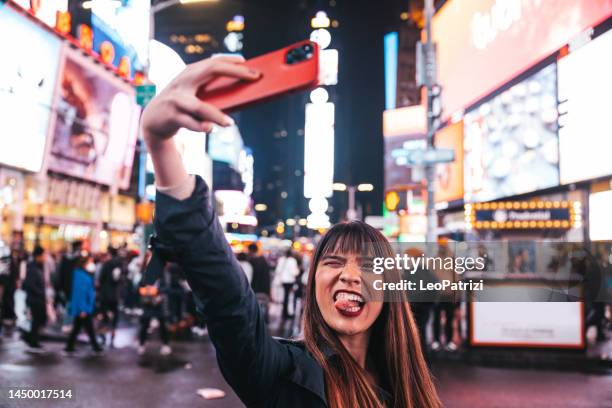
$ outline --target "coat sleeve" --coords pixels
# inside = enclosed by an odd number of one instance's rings
[[[209,188],[201,178],[197,176],[195,189],[190,197],[181,201],[158,191],[156,199],[155,229],[158,243],[165,253],[162,257],[180,264],[193,291],[198,308],[205,318],[211,339],[216,349],[219,365],[225,378],[246,405],[255,405],[265,401],[280,377],[288,373],[291,368],[291,358],[287,346],[278,342],[268,334],[264,319],[255,296],[228,243],[212,206]]]

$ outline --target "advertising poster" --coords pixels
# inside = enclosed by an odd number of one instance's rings
[[[0,37],[7,40],[0,41],[0,53],[1,57],[0,68],[0,164],[35,172],[40,171],[45,153],[45,142],[50,123],[52,101],[57,78],[61,43],[60,39],[8,6],[0,7]]]
[[[48,168],[56,172],[111,186],[116,186],[124,189],[128,187],[138,129],[138,121],[140,109],[136,104],[133,89],[128,85],[80,53],[71,49],[67,49],[63,71],[61,75],[53,142]]]
[[[403,150],[423,150],[426,146],[425,133],[426,135],[426,113],[422,105],[418,105],[383,111],[383,118],[384,164],[384,170],[385,190],[401,189],[416,183],[420,183],[423,176],[422,171],[418,171],[415,166],[409,165],[405,158],[393,158],[393,152]]]
[[[612,130],[610,126],[610,118],[612,114],[612,106],[609,101],[612,91],[612,31],[608,31],[559,60],[558,64],[560,127],[559,131],[560,167],[561,183],[565,184],[605,176],[612,174],[612,161],[609,156],[612,149]]]
[[[471,302],[472,312],[471,344],[475,346],[539,347],[560,348],[583,348],[583,304],[578,302]]]
[[[612,14],[612,0],[524,0],[520,1],[494,0],[466,1],[450,0],[434,15],[432,33],[433,39],[437,44],[438,70],[438,81],[442,88],[443,119],[447,119],[454,113],[468,107],[530,67],[558,50],[586,29],[603,21]]]
[[[507,197],[559,185],[557,121],[556,78],[556,65],[549,65],[537,73],[508,89],[466,114],[464,118],[464,162],[465,200],[469,202],[488,201],[503,197]]]

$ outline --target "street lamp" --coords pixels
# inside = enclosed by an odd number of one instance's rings
[[[349,203],[347,213],[347,220],[353,220],[357,219],[357,211],[355,207],[355,194],[357,191],[362,192],[370,192],[374,190],[373,184],[369,183],[363,183],[356,185],[347,185],[343,183],[336,182],[332,184],[332,189],[335,191],[348,191],[348,199]]]
[[[374,190],[374,186],[372,184],[368,183],[362,183],[357,186],[357,190],[361,192],[370,192]]]
[[[335,191],[345,191],[347,190],[347,186],[343,183],[333,183],[332,185],[332,189]]]

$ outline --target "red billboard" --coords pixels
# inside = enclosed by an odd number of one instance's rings
[[[432,36],[438,47],[438,79],[442,86],[443,112],[445,118],[475,102],[496,89],[534,64],[558,50],[587,28],[596,25],[612,15],[612,0],[490,0],[466,1],[450,0],[434,15]]]

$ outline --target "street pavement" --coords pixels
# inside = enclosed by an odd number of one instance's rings
[[[206,336],[195,340],[172,343],[174,353],[168,357],[160,357],[158,341],[151,341],[146,355],[142,358],[137,355],[134,345],[136,331],[134,327],[120,329],[116,343],[118,348],[107,351],[102,357],[88,356],[88,344],[80,343],[80,355],[73,357],[61,356],[62,343],[50,342],[46,344],[49,351],[46,355],[32,355],[25,352],[25,347],[16,337],[6,338],[0,344],[0,407],[84,407],[88,408],[125,407],[204,407],[231,408],[243,406],[222,377],[216,364],[214,349]],[[437,362],[433,370],[444,405],[457,408],[502,407],[612,407],[612,375],[576,372],[479,367],[457,362]],[[43,389],[72,389],[72,400],[26,400],[8,399],[7,392],[10,387],[21,387]],[[226,398],[206,401],[195,392],[204,387],[217,388],[227,392]]]

